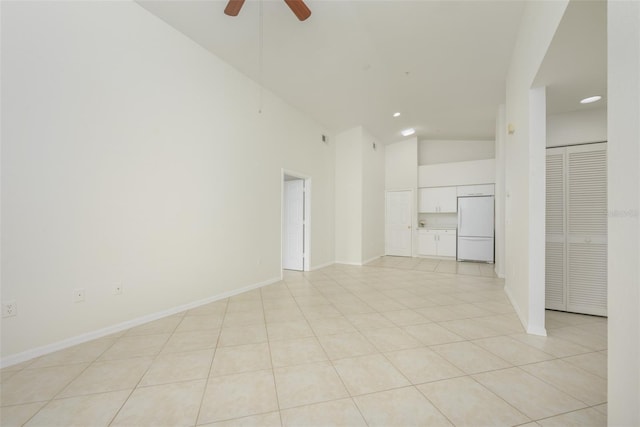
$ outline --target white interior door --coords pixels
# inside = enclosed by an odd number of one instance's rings
[[[386,254],[396,256],[412,256],[412,203],[413,195],[410,189],[405,191],[386,191],[386,236],[385,240]]]
[[[300,179],[284,181],[283,212],[283,239],[282,268],[285,269],[303,271],[304,265],[304,180]]]
[[[567,226],[567,311],[607,316],[607,229],[608,225],[607,184],[607,162],[606,143],[567,147]]]
[[[596,315],[607,315],[607,174],[606,143],[548,149],[546,165],[546,308]]]

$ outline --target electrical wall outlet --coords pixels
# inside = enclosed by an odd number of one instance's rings
[[[114,296],[115,295],[119,295],[123,293],[123,287],[122,283],[116,282],[118,283],[113,283],[113,287],[112,287]]]
[[[79,302],[83,302],[85,299],[85,289],[83,288],[78,288],[73,291],[73,301],[77,303]]]
[[[17,314],[17,304],[15,300],[11,300],[2,303],[2,317],[9,317],[16,316]]]

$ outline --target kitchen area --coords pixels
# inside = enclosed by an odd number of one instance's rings
[[[440,269],[445,266],[449,269],[480,270],[485,273],[496,274],[493,270],[498,258],[496,248],[496,183],[495,155],[491,141],[420,141],[418,145],[417,190],[416,199],[417,229],[415,234],[416,242],[414,256],[424,261],[432,263],[438,260]]]
[[[504,277],[504,184],[496,168],[495,140],[425,140],[419,141],[415,138],[385,146],[386,163],[385,168],[385,259],[374,262],[394,267],[446,273],[458,273],[488,277]]]
[[[438,259],[454,259],[458,261],[469,261],[489,263],[494,263],[494,184],[487,184],[456,186],[430,187],[419,187],[418,192],[418,233],[417,252],[419,256],[430,257]]]

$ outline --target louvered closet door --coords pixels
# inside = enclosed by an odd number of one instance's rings
[[[567,310],[565,279],[565,229],[565,148],[547,149],[546,166],[546,264],[545,272],[546,294],[546,309]]]
[[[606,143],[567,147],[567,238],[567,311],[598,315],[607,315],[607,194]]]

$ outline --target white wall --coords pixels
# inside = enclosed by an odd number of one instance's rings
[[[608,204],[609,212],[608,237],[608,426],[640,426],[640,323],[640,292],[638,284],[640,280],[640,151],[639,147],[640,135],[640,3],[632,1],[609,1],[608,6]]]
[[[362,160],[363,170],[362,189],[362,262],[365,263],[384,255],[385,203],[385,146],[363,129],[362,152],[363,150]],[[372,148],[375,141],[376,149]]]
[[[531,227],[531,215],[541,215],[544,219],[544,206],[532,206],[530,194],[544,187],[544,181],[540,182],[530,178],[531,174],[539,175],[544,169],[544,156],[536,155],[540,150],[544,151],[544,144],[540,147],[536,145],[539,141],[531,140],[529,127],[530,113],[530,89],[557,28],[567,6],[568,2],[559,0],[552,2],[527,2],[524,12],[507,76],[506,93],[506,123],[513,125],[515,132],[511,135],[506,135],[505,146],[505,267],[505,288],[527,331],[531,333],[545,334],[544,325],[531,321],[545,317],[530,310],[531,292],[544,293],[544,289],[533,289],[530,280],[531,259],[544,258],[544,247],[531,247],[531,236],[542,231]],[[535,311],[544,311],[544,306],[540,307],[535,306]],[[543,161],[542,165],[538,164],[541,157]]]
[[[417,203],[418,163],[418,142],[416,137],[411,137],[402,141],[386,145],[385,148],[385,190],[413,190],[413,206],[412,211],[414,212],[412,221],[414,233],[412,239],[413,243],[412,252],[413,257],[417,255],[417,230],[418,226]]]
[[[505,176],[505,143],[506,135],[505,131],[506,127],[505,110],[505,105],[500,105],[497,112],[496,125],[496,146],[495,151],[496,155],[495,160],[496,165],[495,170],[495,271],[499,278],[505,278],[505,268],[504,264],[505,254]]]
[[[545,280],[546,270],[546,148],[546,87],[537,87],[531,89],[529,93],[529,142],[530,146],[529,155],[529,261],[529,305],[528,332],[546,336],[545,322],[546,296],[546,284]]]
[[[417,161],[417,137],[410,137],[405,140],[386,145],[385,148],[385,186],[386,190],[398,190],[414,188],[417,186],[417,170],[418,166]]]
[[[551,114],[547,116],[546,146],[549,147],[607,141],[607,112],[606,108],[598,108],[593,109],[557,114]]]
[[[336,263],[360,265],[384,255],[384,183],[385,175],[384,164],[385,154],[384,147],[377,141],[375,151],[372,145],[376,139],[362,127],[356,127],[339,133],[336,137],[335,222],[335,243]]]
[[[335,256],[336,262],[348,264],[360,264],[362,260],[362,208],[363,175],[362,127],[357,127],[337,134],[335,138]]]
[[[2,2],[2,300],[17,300],[18,316],[2,319],[2,356],[4,365],[52,348],[42,347],[128,321],[280,278],[281,168],[301,172],[313,179],[311,267],[333,262],[334,151],[319,139],[326,130],[266,91],[262,115],[258,113],[259,90],[256,84],[149,13],[131,2]],[[73,304],[72,290],[84,287],[87,301]],[[123,295],[112,295],[114,282],[123,283]]]
[[[495,141],[491,140],[423,140],[419,142],[418,151],[419,155],[418,164],[423,165],[469,161],[473,160],[492,159],[495,157]]]
[[[427,165],[422,165],[418,167],[418,187],[424,187],[453,186],[463,185],[490,184],[495,183],[496,165],[495,159],[487,159],[483,160],[477,160],[451,163],[447,163]]]

